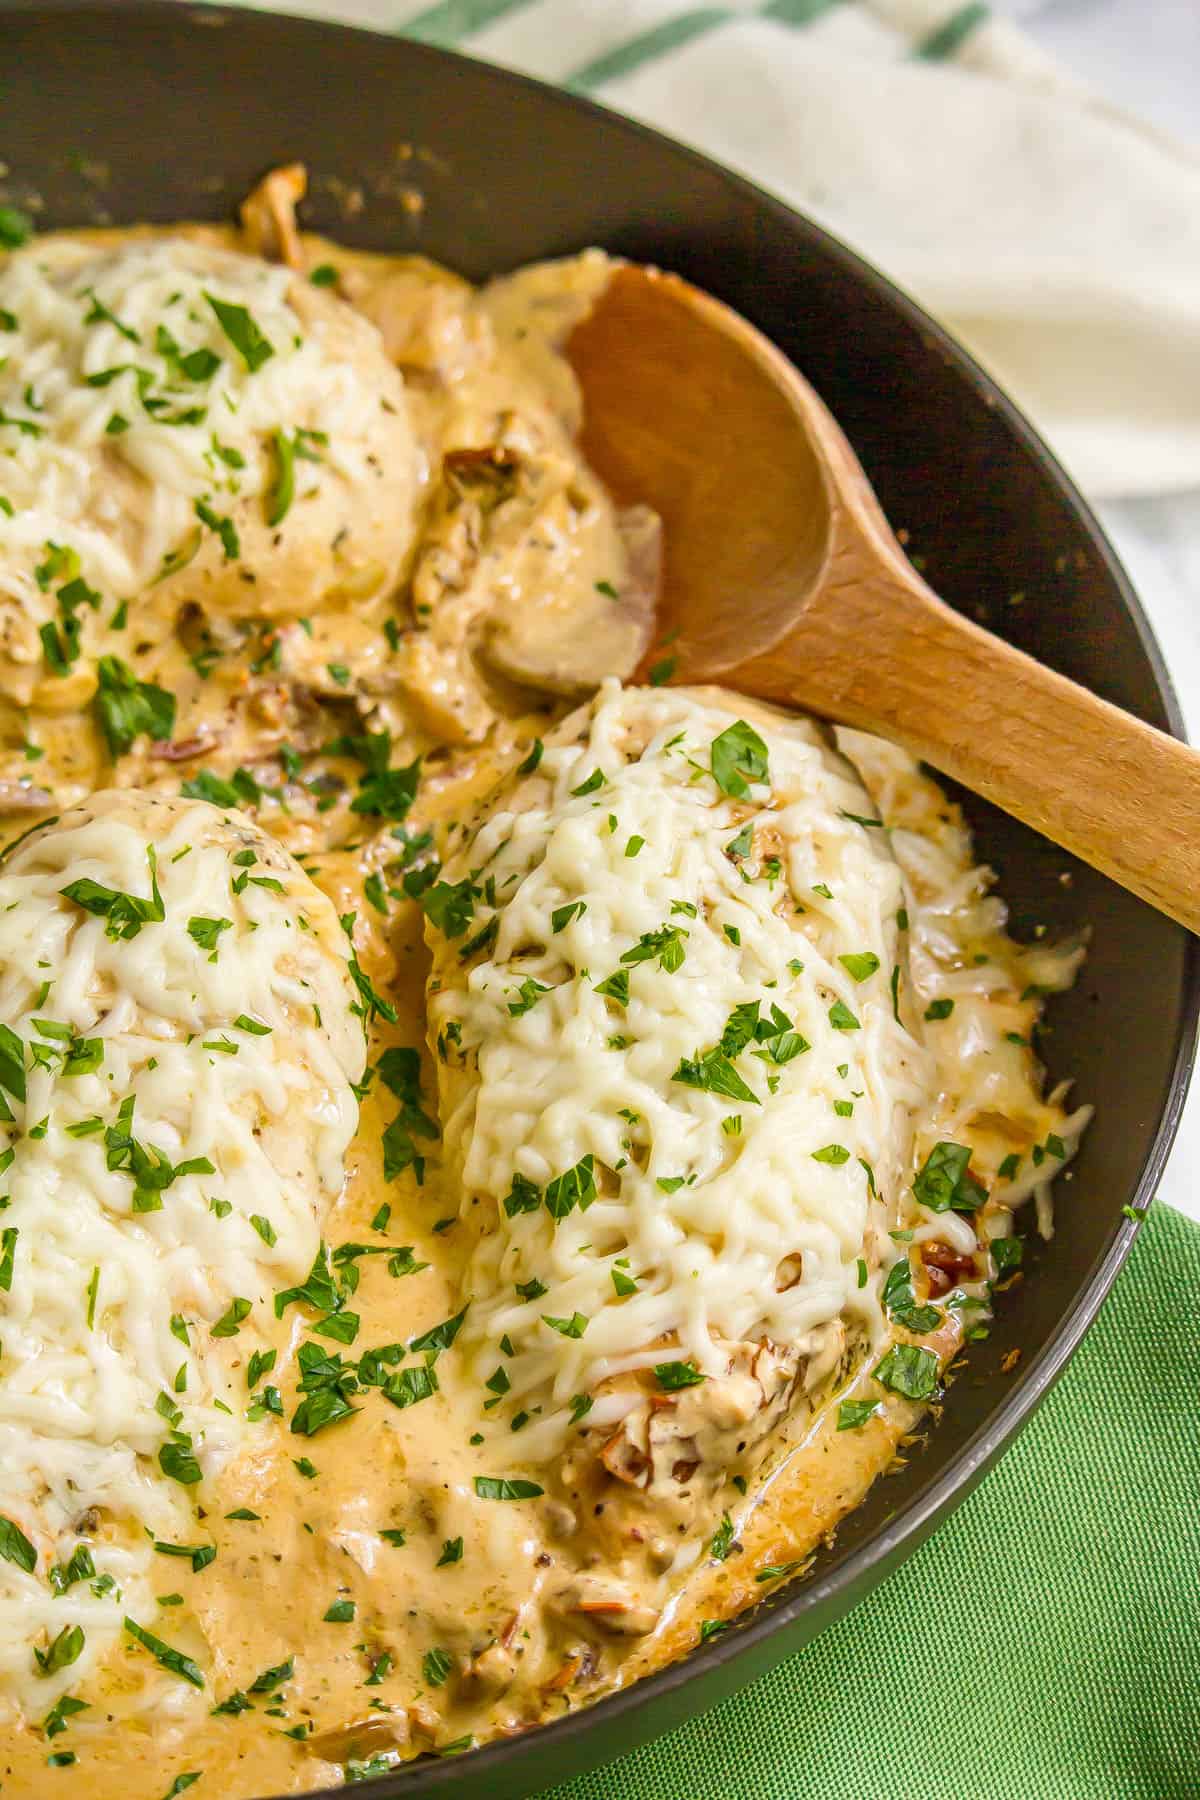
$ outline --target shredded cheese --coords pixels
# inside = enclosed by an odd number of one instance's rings
[[[321,521],[323,553],[337,532],[364,526],[346,497],[361,494],[369,514],[369,553],[393,579],[409,544],[416,459],[400,377],[385,358],[376,330],[329,295],[299,285],[288,270],[195,241],[153,238],[109,249],[66,237],[40,240],[0,262],[0,494],[0,599],[8,599],[3,648],[14,661],[39,661],[38,629],[55,621],[59,590],[78,576],[97,597],[69,601],[89,648],[118,602],[179,571],[237,570],[244,610],[259,611],[271,583],[264,553],[280,550],[275,525]],[[389,481],[386,514],[375,496],[385,470]]]
[[[913,1117],[932,1102],[932,1061],[892,1004],[893,971],[904,967],[897,926],[905,891],[862,783],[809,721],[754,715],[766,738],[769,775],[730,795],[714,780],[714,744],[738,718],[714,695],[608,687],[554,735],[537,770],[501,797],[441,873],[475,898],[471,920],[453,935],[431,926],[430,1034],[440,1057],[447,1162],[462,1186],[461,1216],[478,1224],[464,1337],[481,1380],[492,1372],[503,1336],[514,1346],[503,1367],[513,1398],[543,1411],[521,1440],[524,1454],[551,1455],[568,1423],[570,1399],[621,1373],[686,1358],[703,1375],[725,1371],[728,1344],[766,1339],[802,1349],[815,1368],[830,1369],[849,1338],[881,1338],[880,1274],[909,1166]],[[595,1405],[590,1425],[632,1403],[619,1385]],[[482,958],[468,949],[479,931],[496,934]],[[516,1287],[533,1281],[545,1291],[523,1300]],[[739,1048],[713,1061],[731,1030]],[[431,918],[448,920],[433,895]]]
[[[867,734],[839,729],[837,744],[858,768],[890,829],[889,839],[908,892],[910,970],[919,1014],[928,1017],[926,1034],[938,1065],[937,1103],[918,1128],[917,1149],[922,1159],[940,1139],[971,1143],[974,1167],[993,1195],[984,1215],[985,1236],[996,1238],[1012,1230],[1012,1214],[1032,1197],[1041,1234],[1052,1235],[1052,1181],[1073,1157],[1093,1110],[1090,1106],[1068,1107],[1069,1081],[1044,1094],[1035,1038],[1045,997],[1071,988],[1086,953],[1081,936],[1060,943],[1041,936],[1022,946],[1008,937],[1006,903],[991,891],[992,870],[976,864],[969,830],[959,810],[903,749]],[[950,1214],[919,1225],[917,1236],[957,1236],[960,1249],[971,1249],[972,1227]]]
[[[17,1702],[33,1714],[94,1668],[129,1614],[145,1616],[153,1556],[146,1534],[177,1542],[196,1532],[190,1497],[247,1439],[244,1361],[274,1290],[304,1277],[319,1244],[320,1222],[343,1182],[343,1156],[355,1129],[364,1048],[342,933],[330,905],[288,855],[241,816],[200,803],[110,791],[18,842],[0,867],[0,1138],[0,1223],[9,1257],[0,1267],[0,1510],[37,1550],[35,1568],[0,1559],[0,1710]],[[39,1675],[33,1652],[73,1622],[85,1626],[83,1654],[60,1674]],[[51,1564],[65,1564],[85,1537],[98,1581],[80,1581],[58,1598],[47,1580]]]

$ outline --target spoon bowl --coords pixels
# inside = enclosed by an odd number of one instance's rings
[[[808,382],[758,330],[733,310],[675,275],[622,262],[566,347],[584,398],[583,449],[620,502],[647,501],[663,519],[665,550],[658,630],[639,673],[657,681],[722,683],[745,693],[886,736],[1060,844],[1194,931],[1200,931],[1200,754],[1090,693],[967,620],[939,599],[906,559],[842,430]]]

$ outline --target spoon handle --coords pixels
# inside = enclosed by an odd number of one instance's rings
[[[896,564],[848,556],[832,569],[820,597],[813,596],[786,641],[738,671],[738,686],[898,741],[924,761],[992,801],[1187,927],[1200,934],[1200,753],[1090,693],[962,617],[937,598],[896,556]]]

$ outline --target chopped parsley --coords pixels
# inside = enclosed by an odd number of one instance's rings
[[[706,1379],[705,1375],[699,1371],[691,1361],[672,1361],[654,1365],[654,1373],[660,1387],[666,1391],[675,1391],[703,1383]]]
[[[529,1213],[538,1211],[542,1203],[542,1190],[533,1182],[518,1172],[513,1175],[510,1190],[503,1203],[506,1216],[512,1218],[521,1213]]]
[[[735,1540],[735,1527],[728,1512],[723,1514],[721,1522],[708,1544],[708,1553],[714,1560],[721,1561],[727,1560]]]
[[[657,961],[659,967],[666,973],[674,973],[681,967],[685,959],[684,940],[690,935],[684,927],[665,925],[653,931],[642,934],[636,945],[621,955],[620,959],[621,965],[634,965],[648,961]]]
[[[671,1080],[744,1103],[758,1105],[762,1103],[737,1072],[728,1056],[718,1047],[703,1052],[690,1059],[682,1059]]]
[[[459,883],[449,883],[439,880],[425,890],[421,897],[421,905],[429,921],[448,938],[452,939],[464,933],[474,914],[475,902],[480,896],[480,890],[467,878]]]
[[[188,933],[201,950],[210,953],[208,958],[209,962],[216,962],[218,953],[218,941],[222,932],[232,928],[232,921],[226,918],[211,918],[203,916],[194,916],[189,919],[187,927]]]
[[[194,503],[193,511],[200,523],[216,534],[222,545],[223,560],[227,562],[238,559],[240,555],[240,540],[232,518],[219,514],[204,499],[197,499]]]
[[[880,965],[879,958],[872,952],[839,955],[838,960],[848,971],[856,983],[861,983],[877,971]]]
[[[63,1695],[50,1710],[42,1721],[41,1730],[48,1739],[60,1734],[67,1729],[67,1719],[89,1709],[89,1704],[68,1695]]]
[[[5,249],[16,249],[28,241],[33,232],[33,222],[29,215],[19,208],[9,205],[0,205],[0,245]]]
[[[996,1270],[997,1279],[1002,1279],[1021,1266],[1023,1258],[1023,1241],[1014,1236],[993,1238],[989,1246]]]
[[[467,1306],[459,1312],[412,1340],[408,1346],[411,1353],[433,1352],[438,1353],[450,1348],[458,1334],[466,1315]]]
[[[515,1501],[540,1497],[545,1490],[535,1483],[524,1479],[512,1479],[475,1476],[473,1486],[478,1498],[497,1501]]]
[[[274,347],[261,331],[253,317],[244,306],[224,301],[206,291],[204,296],[215,315],[225,335],[244,363],[248,372],[254,373],[275,354]]]
[[[721,792],[738,800],[747,797],[751,783],[761,783],[769,780],[767,747],[757,732],[743,720],[739,719],[713,740],[710,749],[712,776]]]
[[[186,1559],[190,1561],[193,1572],[200,1572],[215,1560],[217,1553],[216,1546],[211,1544],[191,1545],[176,1545],[154,1540],[153,1547],[156,1552],[165,1556]]]
[[[277,427],[271,434],[271,443],[275,461],[275,479],[266,499],[265,514],[268,526],[274,528],[282,522],[291,508],[295,493],[296,438]]]
[[[183,380],[199,383],[210,380],[219,368],[221,360],[215,353],[205,347],[185,354],[168,329],[161,322],[156,328],[155,349],[168,362],[170,379]]]
[[[127,1616],[124,1620],[124,1629],[154,1657],[160,1666],[201,1690],[204,1686],[203,1674],[193,1660],[170,1646]]]
[[[7,1025],[0,1022],[0,1086],[17,1099],[23,1102],[26,1098],[26,1079],[23,1040]]]
[[[112,758],[122,756],[143,733],[158,743],[165,742],[175,728],[175,696],[147,681],[139,681],[131,668],[117,656],[102,656],[97,672],[100,684],[95,697],[96,718]]]
[[[191,1442],[180,1433],[159,1447],[158,1462],[163,1474],[185,1486],[194,1486],[202,1480],[202,1471],[191,1447]]]
[[[40,1674],[46,1678],[74,1664],[82,1653],[86,1641],[83,1629],[77,1625],[63,1626],[45,1651],[35,1646],[34,1653],[36,1665]]]
[[[422,760],[419,756],[410,764],[395,768],[384,767],[368,769],[351,804],[351,811],[359,815],[382,817],[399,822],[405,818],[415,798],[420,778]]]
[[[436,1139],[438,1132],[437,1125],[423,1109],[420,1076],[420,1055],[414,1047],[391,1046],[380,1057],[378,1071],[381,1081],[400,1102],[400,1110],[383,1134],[382,1142],[385,1179],[389,1181],[408,1167],[412,1167],[418,1184],[423,1182],[425,1161],[415,1144],[414,1138]]]
[[[883,1307],[899,1325],[919,1336],[933,1330],[941,1323],[943,1315],[937,1308],[929,1305],[917,1306],[913,1290],[911,1262],[907,1255],[892,1265],[885,1282],[882,1297]]]
[[[751,854],[753,841],[753,821],[747,821],[734,838],[724,845],[723,852],[728,859],[736,863],[743,860]]]
[[[919,1203],[935,1213],[951,1210],[968,1213],[976,1212],[988,1196],[983,1184],[969,1171],[971,1147],[941,1140],[934,1147],[913,1183],[913,1195]]]
[[[756,1574],[755,1579],[757,1583],[765,1583],[769,1581],[785,1577],[804,1566],[805,1559],[798,1559],[781,1564],[765,1567]]]
[[[18,1227],[6,1227],[0,1233],[0,1291],[10,1292],[14,1273],[15,1249],[19,1234]]]
[[[545,1207],[556,1220],[567,1216],[577,1207],[584,1212],[597,1197],[593,1155],[589,1152],[577,1164],[553,1178],[547,1185],[545,1192]]]
[[[106,936],[112,940],[126,941],[138,935],[145,923],[162,921],[165,917],[165,908],[157,882],[156,852],[152,845],[146,850],[151,878],[151,900],[107,888],[89,878],[81,878],[67,885],[60,893],[92,915],[107,918]]]
[[[68,1562],[51,1566],[48,1573],[50,1584],[56,1596],[66,1593],[77,1581],[94,1579],[96,1571],[90,1550],[86,1544],[78,1544]]]
[[[290,1656],[281,1664],[269,1667],[260,1673],[251,1685],[248,1693],[253,1694],[271,1693],[293,1677],[294,1669],[294,1659]]]
[[[938,1357],[931,1351],[918,1345],[897,1344],[892,1346],[873,1372],[874,1379],[887,1389],[910,1399],[921,1400],[930,1398],[937,1389],[939,1372]]]
[[[518,999],[508,1002],[508,1011],[511,1017],[519,1017],[530,1011],[543,994],[551,991],[550,987],[537,981],[529,976],[521,982],[517,990]]]
[[[542,1315],[543,1322],[550,1328],[564,1337],[572,1339],[581,1339],[589,1321],[585,1315],[577,1311],[567,1318]]]
[[[34,1573],[37,1561],[37,1553],[33,1545],[16,1523],[0,1514],[0,1558],[13,1563],[27,1573]]]
[[[587,910],[587,903],[582,900],[576,900],[553,910],[551,914],[552,934],[559,934],[575,919],[582,916]]]
[[[404,1409],[432,1396],[439,1389],[435,1370],[431,1367],[421,1365],[402,1369],[388,1377],[382,1384],[381,1391],[384,1397],[399,1409]]]
[[[125,340],[136,345],[141,344],[141,338],[137,331],[121,322],[98,297],[92,287],[84,289],[84,296],[90,300],[91,305],[84,319],[84,324],[105,323],[112,325]]]
[[[222,1338],[237,1335],[242,1324],[251,1311],[252,1304],[250,1300],[244,1297],[234,1297],[225,1313],[211,1328],[212,1336]]]

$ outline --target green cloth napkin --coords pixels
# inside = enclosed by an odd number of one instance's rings
[[[1200,1417],[1200,1227],[1161,1204],[1155,1207],[1109,1300],[1063,1377],[999,1465],[921,1549],[845,1619],[745,1691],[643,1749],[551,1791],[543,1800],[1002,1800],[1172,1800],[1200,1796]]]

